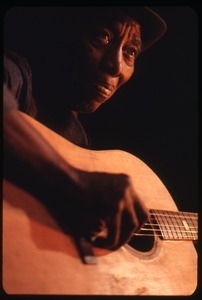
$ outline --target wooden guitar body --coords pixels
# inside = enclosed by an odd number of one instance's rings
[[[31,195],[4,179],[3,186],[3,267],[2,271],[3,287],[6,293],[11,294],[91,295],[190,295],[195,291],[197,284],[197,255],[192,241],[164,241],[155,236],[152,245],[148,251],[142,251],[132,248],[128,243],[116,251],[109,251],[102,249],[94,248],[97,264],[93,265],[83,264],[74,243],[74,239],[63,232],[41,203]],[[130,175],[137,192],[144,201],[148,208],[177,211],[178,210],[171,196],[158,176],[142,161],[129,153],[117,150],[99,151],[90,151],[76,146],[56,134],[44,126],[27,116],[22,116],[35,127],[54,148],[63,157],[76,167],[90,171],[104,171],[116,173],[122,172]]]

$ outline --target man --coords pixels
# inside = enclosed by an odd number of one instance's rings
[[[8,13],[5,23],[5,43],[4,122],[4,158],[5,168],[4,177],[35,195],[42,201],[65,230],[70,228],[73,234],[83,236],[92,241],[95,246],[116,249],[128,241],[134,231],[137,231],[149,216],[143,200],[138,198],[127,174],[113,174],[101,172],[88,172],[75,168],[61,158],[46,142],[39,133],[29,125],[19,112],[21,110],[34,117],[70,141],[82,147],[88,148],[88,138],[78,118],[80,113],[92,113],[112,97],[117,90],[130,80],[135,71],[135,63],[139,54],[144,51],[160,38],[165,33],[166,27],[165,22],[153,11],[144,7],[129,8],[125,7],[101,8],[69,8],[65,9],[49,8],[19,8]],[[14,37],[13,29],[21,21],[27,39],[22,44],[19,39],[15,45],[17,49],[6,49],[12,45]],[[34,20],[33,27],[26,32],[25,20],[29,20],[30,24]],[[15,54],[18,47],[22,47],[22,53]],[[56,204],[53,195],[57,194],[59,199]],[[27,60],[18,55],[27,54]],[[35,26],[38,22],[38,32]],[[61,53],[66,55],[61,59]],[[30,45],[30,36],[33,40]]]

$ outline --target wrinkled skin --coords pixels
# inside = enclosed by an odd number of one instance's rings
[[[125,20],[110,22],[104,22],[102,26],[98,26],[83,34],[78,56],[75,62],[75,70],[72,85],[73,89],[72,104],[72,109],[78,112],[93,112],[102,104],[110,99],[116,91],[130,79],[134,72],[135,68],[135,61],[141,50],[141,45],[140,28],[137,23],[127,17]]]

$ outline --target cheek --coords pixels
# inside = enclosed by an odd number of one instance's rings
[[[97,51],[94,47],[89,46],[91,45],[86,45],[85,44],[83,53],[81,57],[81,61],[80,62],[83,67],[85,69],[88,74],[89,72],[97,69],[102,58],[101,56],[101,52]]]
[[[124,71],[122,74],[123,75],[120,81],[120,86],[123,85],[129,81],[134,74],[135,70],[135,66],[129,67],[130,66],[125,66]]]

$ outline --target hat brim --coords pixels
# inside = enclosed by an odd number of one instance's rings
[[[65,20],[63,26],[67,20],[68,25],[64,26],[66,29],[69,25],[68,20],[72,21],[73,20],[78,19],[78,25],[82,24],[82,15],[85,19],[84,18],[84,22],[90,24],[90,20],[93,18],[97,18],[98,14],[111,16],[113,12],[117,11],[126,14],[130,16],[140,24],[141,29],[142,47],[142,51],[146,50],[159,40],[165,33],[167,29],[167,26],[165,22],[155,11],[150,8],[146,6],[114,6],[102,7],[96,6],[98,7],[36,7],[35,9],[26,7],[21,7],[17,12],[23,15],[23,19],[26,15],[29,20],[30,14],[35,16],[36,13],[38,15],[34,24],[36,25],[36,21],[42,20],[44,26],[45,23],[48,26],[52,24],[55,19],[57,23],[57,16],[61,20]],[[16,13],[16,7],[14,11]],[[25,14],[23,12],[25,8]]]
[[[82,17],[84,17],[84,24],[92,25],[91,21],[93,22],[99,20],[100,17],[103,18],[103,14],[106,18],[112,16],[117,13],[125,14],[131,17],[140,24],[141,31],[142,47],[142,51],[144,51],[150,47],[160,39],[165,33],[167,29],[167,26],[165,22],[155,11],[150,8],[146,6],[98,6],[94,7],[93,5],[89,7],[76,7],[76,10],[71,10],[72,14],[74,12],[78,19],[82,20]],[[78,24],[81,24],[80,20]],[[67,8],[68,10],[71,8]]]
[[[144,51],[150,47],[160,39],[165,33],[167,29],[167,26],[165,22],[158,14],[148,7],[146,6],[129,6],[125,7],[120,7],[120,9],[133,18],[139,23],[141,27],[142,45],[142,51]]]

